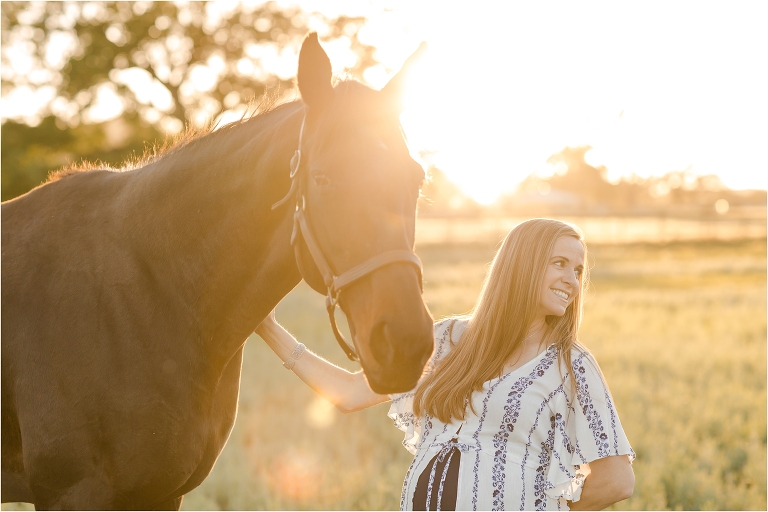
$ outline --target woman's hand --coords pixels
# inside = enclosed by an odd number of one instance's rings
[[[580,500],[568,503],[571,510],[601,510],[609,506],[632,496],[635,478],[629,459],[625,454],[598,459],[589,463],[590,472],[587,476],[583,485]]]

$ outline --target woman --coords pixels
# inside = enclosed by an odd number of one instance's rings
[[[470,317],[444,320],[435,324],[435,350],[415,391],[387,396],[375,394],[368,387],[362,372],[350,373],[308,352],[275,322],[272,314],[256,331],[299,377],[344,412],[355,411],[391,399],[390,417],[405,434],[404,445],[414,456],[403,486],[401,509],[428,510],[518,510],[601,509],[631,496],[634,484],[631,463],[635,456],[624,433],[607,386],[595,359],[577,340],[582,307],[582,293],[587,282],[586,245],[575,227],[555,220],[533,219],[516,226],[506,237],[491,266],[478,302]]]

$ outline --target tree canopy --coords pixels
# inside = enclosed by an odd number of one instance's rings
[[[373,47],[361,43],[358,36],[364,19],[344,16],[332,18],[269,2],[263,4],[204,2],[2,2],[2,93],[11,106],[27,98],[40,103],[38,111],[4,115],[2,131],[2,200],[14,197],[44,181],[49,171],[80,158],[117,165],[132,153],[141,152],[146,141],[181,131],[185,125],[206,126],[226,110],[242,108],[269,89],[280,92],[292,89],[293,68],[280,59],[297,54],[302,39],[309,30],[317,30],[323,40],[348,48],[347,69],[354,75],[375,64]],[[100,123],[107,117],[113,117],[119,112],[120,122]]]

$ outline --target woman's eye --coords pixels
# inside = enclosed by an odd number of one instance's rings
[[[326,185],[328,185],[330,182],[326,176],[322,174],[314,174],[313,177],[316,184],[317,185],[321,186]]]

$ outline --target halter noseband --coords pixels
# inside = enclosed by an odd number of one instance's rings
[[[326,307],[333,332],[338,343],[349,359],[353,361],[360,361],[353,347],[344,338],[337,326],[335,316],[335,309],[338,304],[342,289],[382,267],[394,263],[408,263],[413,265],[418,269],[420,285],[422,273],[422,263],[416,254],[409,250],[391,250],[376,255],[344,272],[337,277],[331,268],[307,222],[306,215],[306,201],[302,188],[302,181],[299,172],[301,167],[302,145],[306,116],[305,112],[300,131],[298,147],[290,161],[290,170],[291,185],[287,194],[272,206],[273,210],[289,200],[292,195],[296,194],[296,205],[294,214],[291,241],[298,265],[300,245],[297,235],[301,235],[318,269],[322,275],[327,292],[326,301]]]

